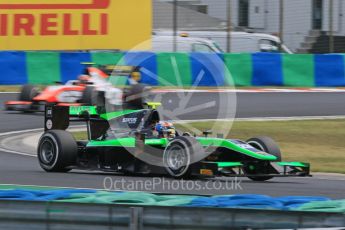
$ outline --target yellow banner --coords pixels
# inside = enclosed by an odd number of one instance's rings
[[[150,49],[150,41],[140,45],[142,42],[150,40],[152,29],[152,0],[39,0],[0,0],[0,50],[77,50],[100,49],[113,49],[128,50],[134,47],[137,49]]]

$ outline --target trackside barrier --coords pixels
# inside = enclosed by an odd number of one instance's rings
[[[0,85],[10,85],[30,83],[35,84],[50,84],[56,81],[65,82],[76,78],[83,68],[80,62],[94,62],[98,64],[138,65],[143,67],[142,74],[144,83],[156,86],[208,86],[212,87],[233,85],[238,86],[280,86],[303,87],[322,87],[345,86],[345,55],[341,54],[320,55],[306,54],[270,54],[266,53],[240,54],[176,53],[130,52],[111,53],[107,52],[16,52],[0,52],[0,69],[1,73],[0,80]]]
[[[178,206],[201,207],[228,208],[232,208],[236,207],[243,208],[269,209],[284,210],[302,210],[317,211],[340,212],[345,213],[345,200],[332,201],[326,197],[304,196],[292,196],[278,197],[274,198],[269,196],[263,195],[248,194],[240,195],[206,196],[188,195],[161,195],[143,192],[116,192],[89,190],[61,189],[51,190],[39,190],[17,189],[9,189],[5,190],[0,190],[0,200],[17,200],[36,201],[82,203],[122,204],[132,204],[158,206]]]
[[[338,213],[270,210],[217,208],[183,207],[166,207],[129,205],[68,203],[63,203],[34,201],[0,201],[0,228],[9,230],[16,229],[36,230],[41,229],[57,229],[61,230],[80,229],[128,229],[132,230],[153,229],[250,229],[290,229],[307,228],[340,227],[345,226],[345,215]]]

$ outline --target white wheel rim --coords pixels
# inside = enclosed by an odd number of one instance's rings
[[[169,174],[174,177],[178,177],[184,175],[187,171],[189,169],[190,161],[190,151],[187,145],[182,141],[178,139],[176,139],[169,143],[164,152],[163,157],[164,164]],[[176,147],[172,152],[170,148],[173,143],[177,143],[179,147],[180,148]]]
[[[266,152],[264,147],[259,143],[255,141],[248,141],[250,142],[246,142],[253,147],[258,149],[259,150]],[[254,145],[256,146],[253,146]]]
[[[41,164],[41,166],[45,169],[50,170],[55,167],[59,157],[59,148],[56,140],[54,136],[49,133],[47,133],[43,135],[40,140],[39,143],[41,143],[43,138],[49,138],[49,141],[48,140],[44,140],[42,144],[39,147],[39,157]],[[46,142],[50,142],[52,147],[56,149],[54,149],[55,154],[55,158],[53,162],[51,163],[52,158],[49,162],[49,159],[48,159],[51,153],[42,151],[43,150],[42,148],[43,146]],[[51,157],[54,158],[54,155]]]

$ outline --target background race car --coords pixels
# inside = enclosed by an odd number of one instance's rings
[[[107,103],[114,105],[121,105],[123,100],[123,90],[116,87],[115,88],[113,83],[120,82],[125,85],[128,84],[135,84],[140,82],[140,67],[132,66],[121,66],[111,65],[97,66],[92,63],[83,63],[87,65],[83,73],[79,76],[77,80],[72,80],[63,85],[48,86],[41,92],[38,86],[30,85],[24,85],[22,88],[17,101],[7,101],[5,104],[5,109],[11,111],[20,111],[27,112],[44,111],[44,106],[46,103],[67,106],[92,105],[97,103],[97,97],[100,95],[107,98]],[[110,78],[114,78],[116,80],[109,81]]]

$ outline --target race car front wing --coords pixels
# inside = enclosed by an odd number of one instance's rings
[[[244,177],[307,177],[311,176],[310,171],[310,163],[294,162],[268,162],[267,169],[267,173],[257,173],[253,174],[245,170],[247,164],[240,162],[199,162],[192,167],[192,174],[195,175],[211,176]]]

